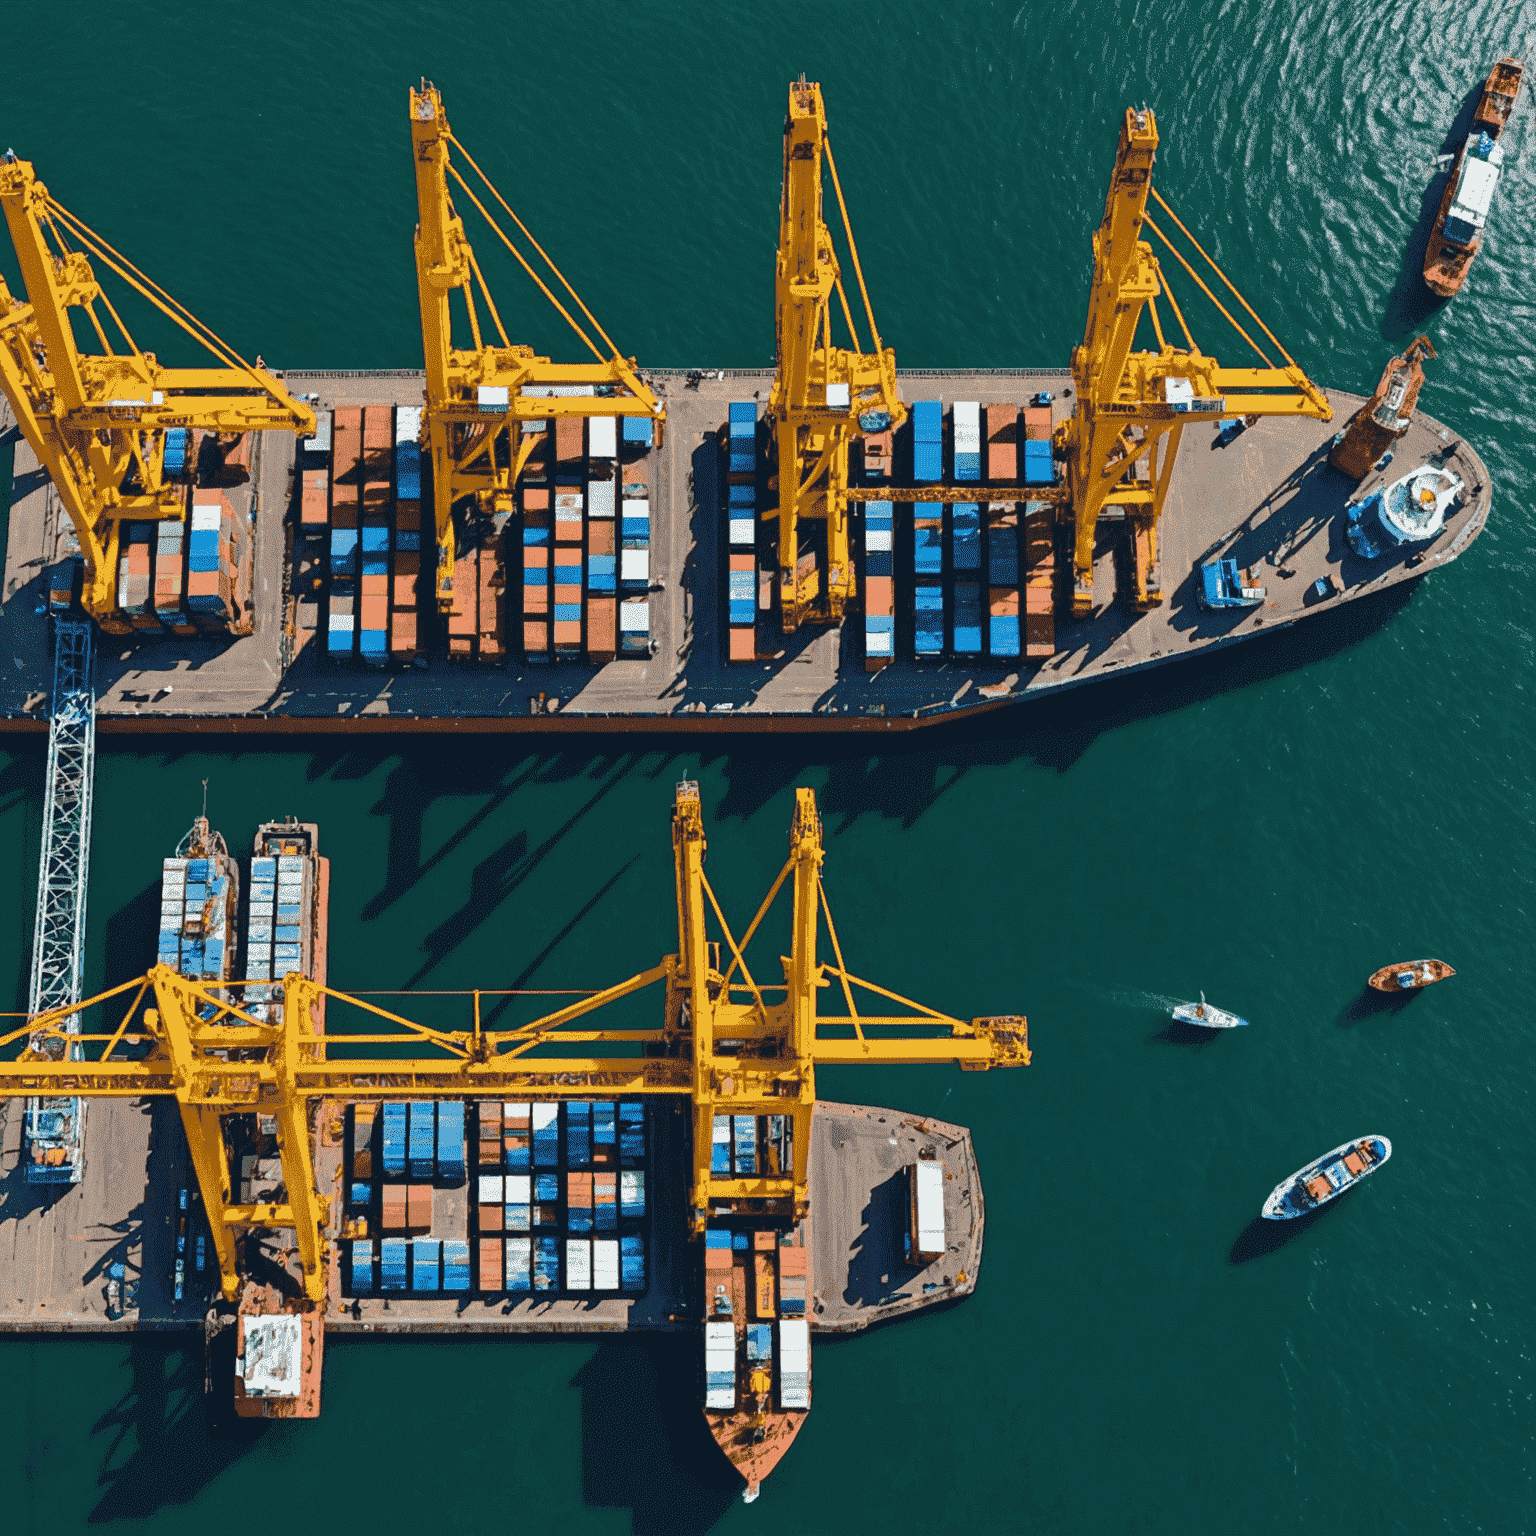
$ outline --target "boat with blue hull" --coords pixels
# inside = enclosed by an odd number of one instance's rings
[[[1310,1163],[1277,1186],[1264,1204],[1262,1215],[1266,1220],[1285,1220],[1308,1214],[1337,1197],[1381,1166],[1392,1154],[1391,1142],[1383,1136],[1369,1135],[1342,1144]]]

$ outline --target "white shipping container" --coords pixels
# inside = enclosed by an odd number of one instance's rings
[[[619,1244],[617,1239],[595,1239],[593,1243],[593,1289],[599,1291],[618,1291],[620,1287]]]
[[[612,480],[594,480],[588,482],[587,490],[589,515],[598,518],[610,518],[614,516],[615,484]]]
[[[751,517],[730,519],[729,528],[729,539],[732,548],[752,548],[755,544],[755,524]]]
[[[649,612],[648,599],[623,600],[620,605],[620,630],[624,633],[647,633],[649,629]]]
[[[936,1161],[921,1161],[912,1165],[914,1182],[914,1242],[919,1258],[929,1262],[942,1256],[947,1248],[944,1215],[943,1188],[944,1177],[942,1165]]]
[[[503,1203],[504,1195],[504,1183],[503,1176],[498,1174],[479,1174],[478,1179],[478,1200],[481,1205],[498,1205]]]
[[[880,631],[870,631],[866,630],[866,653],[874,656],[893,655],[893,634],[890,630]]]
[[[505,1203],[509,1205],[526,1205],[530,1203],[532,1182],[530,1175],[505,1175],[504,1180]]]
[[[630,549],[626,548],[621,551],[621,579],[627,581],[649,581],[649,564],[648,549]]]
[[[506,1290],[526,1290],[530,1288],[531,1250],[531,1238],[508,1238],[505,1243],[505,1270],[504,1285]]]
[[[612,416],[596,416],[589,419],[588,453],[590,457],[613,458],[617,452],[617,418]]]
[[[531,1123],[534,1131],[548,1128],[556,1123],[558,1116],[558,1105],[554,1103],[534,1103],[531,1110]]]
[[[568,1239],[566,1241],[566,1288],[572,1290],[590,1290],[592,1282],[591,1264],[592,1256],[592,1245],[589,1239]]]
[[[423,412],[421,407],[399,406],[396,410],[394,438],[397,444],[415,442],[419,440]]]
[[[779,1324],[779,1357],[781,1370],[792,1370],[807,1371],[809,1367],[809,1325],[806,1319],[780,1319]]]
[[[509,404],[509,390],[507,386],[478,385],[477,390],[477,403],[481,409],[506,409]]]
[[[864,540],[866,552],[890,552],[892,548],[892,532],[889,527],[881,528],[874,528],[866,527]]]
[[[850,404],[850,385],[846,382],[828,382],[826,386],[826,406],[830,409],[848,409]]]
[[[954,449],[958,453],[980,452],[980,407],[978,402],[957,402],[953,406]]]

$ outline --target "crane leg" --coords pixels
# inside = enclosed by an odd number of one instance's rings
[[[181,1103],[180,1112],[219,1267],[222,1294],[227,1302],[235,1303],[239,1289],[234,1231],[225,1217],[230,1200],[230,1175],[218,1111],[206,1105]]]
[[[328,1204],[316,1189],[313,1164],[309,1149],[309,1139],[305,1101],[296,1097],[285,1097],[276,1110],[278,1148],[303,1272],[305,1293],[310,1301],[318,1303],[325,1299],[326,1282],[321,1231],[328,1214]]]

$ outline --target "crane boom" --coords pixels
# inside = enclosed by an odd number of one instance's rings
[[[131,627],[118,606],[116,574],[121,524],[129,519],[185,519],[185,491],[165,477],[165,430],[178,426],[226,432],[275,429],[310,435],[315,429],[315,414],[263,369],[250,365],[52,197],[30,163],[10,157],[0,163],[0,198],[27,296],[23,303],[0,277],[0,383],[29,446],[49,475],[76,534],[85,566],[82,605],[105,631],[122,634]],[[138,348],[96,278],[89,256],[95,256],[225,365],[217,368],[169,369]],[[80,310],[101,348],[98,354],[81,350],[70,311]],[[101,312],[120,335],[121,350],[115,349]]]
[[[452,133],[439,91],[425,80],[409,99],[418,211],[415,252],[426,378],[423,431],[432,466],[438,605],[446,611],[452,606],[456,540],[452,509],[466,498],[485,516],[513,511],[513,490],[537,439],[518,430],[521,423],[554,417],[645,416],[664,421],[664,406],[638,375],[635,359],[622,357],[583,302]],[[450,182],[456,183],[597,360],[589,363],[557,364],[524,345],[510,343],[455,206]],[[487,201],[498,202],[540,255],[603,345],[599,346],[533,268],[487,208]],[[455,290],[462,295],[473,343],[468,350],[454,347],[450,299]],[[484,202],[452,162],[449,148],[456,148],[488,189]],[[477,290],[501,344],[489,343],[482,331]]]
[[[1284,359],[1285,367],[1274,365],[1148,215],[1148,197],[1155,199],[1182,233],[1189,233],[1152,187],[1151,174],[1159,139],[1152,111],[1128,108],[1121,126],[1115,166],[1102,221],[1093,238],[1094,268],[1084,341],[1073,352],[1072,373],[1078,402],[1073,416],[1057,428],[1057,445],[1066,461],[1074,553],[1073,613],[1081,618],[1092,610],[1096,528],[1106,508],[1115,507],[1132,525],[1135,542],[1136,604],[1144,610],[1163,602],[1159,526],[1184,425],[1191,416],[1301,415],[1329,421],[1333,413],[1326,399],[1191,236],[1189,240]],[[1144,226],[1152,230],[1266,365],[1261,368],[1226,368],[1197,347],[1150,244],[1141,238]],[[1165,340],[1156,300],[1166,295],[1188,345],[1179,349]],[[1142,314],[1149,313],[1159,344],[1158,351],[1132,351]]]
[[[688,781],[677,787],[673,818],[679,948],[655,966],[513,1029],[485,1030],[476,992],[472,1029],[439,1031],[294,973],[283,979],[283,1010],[277,1023],[257,1018],[240,1003],[242,983],[192,982],[164,965],[94,998],[40,1015],[0,1039],[0,1095],[64,1094],[91,1097],[169,1096],[177,1100],[213,1236],[226,1299],[239,1292],[237,1231],[292,1227],[310,1301],[324,1299],[327,1204],[316,1183],[308,1126],[310,1101],[394,1098],[583,1098],[595,1095],[689,1095],[693,1102],[692,1221],[701,1230],[711,1212],[735,1206],[793,1221],[808,1210],[810,1128],[817,1064],[954,1062],[968,1071],[1028,1064],[1027,1022],[1020,1015],[963,1021],[914,1003],[848,972],[822,884],[822,829],[812,790],[798,789],[788,859],[739,941],[728,924],[703,869],[705,842],[698,786]],[[259,1112],[276,1116],[286,1203],[235,1204],[222,1125],[225,1117]],[[790,1166],[747,1179],[715,1175],[709,1166],[714,1115],[778,1114],[792,1119]],[[782,982],[758,982],[748,967],[746,948],[786,883],[792,894],[791,955],[782,960]],[[656,1028],[604,1027],[594,1018],[610,1005],[654,987],[663,989]],[[86,1059],[52,1060],[48,1043],[79,1016],[110,1004],[125,1008],[110,1032],[68,1034]],[[865,989],[898,1009],[859,1014],[853,989]],[[817,996],[836,983],[848,1012],[821,1014]],[[817,941],[823,915],[836,963],[818,960]],[[328,999],[326,1034],[313,1027],[320,999]],[[338,1026],[338,1006],[355,1011],[359,1027]],[[722,941],[731,961],[720,970]],[[712,914],[722,938],[710,938]]]
[[[777,346],[776,375],[769,402],[777,461],[780,598],[783,630],[792,634],[806,618],[838,623],[857,587],[848,542],[848,460],[851,441],[864,430],[879,431],[905,420],[906,410],[897,393],[894,351],[881,345],[831,153],[821,86],[801,80],[790,87],[784,139],[784,170],[775,290]],[[823,207],[822,160],[830,169],[871,335],[872,351],[862,352]],[[802,549],[803,523],[825,524],[824,568],[811,569]],[[852,341],[851,349],[832,346],[831,315],[835,291]]]

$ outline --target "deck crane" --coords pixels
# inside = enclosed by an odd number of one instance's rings
[[[131,627],[117,605],[116,578],[121,526],[126,520],[175,520],[186,516],[185,490],[165,473],[166,430],[176,427],[225,432],[278,429],[305,435],[315,432],[315,414],[262,367],[251,365],[126,258],[52,197],[29,163],[8,155],[0,164],[0,198],[25,287],[26,302],[19,301],[0,277],[0,383],[26,440],[50,478],[75,530],[84,564],[82,607],[108,633],[125,633]],[[91,258],[109,269],[218,359],[220,368],[174,369],[163,367],[154,353],[141,351],[95,277]],[[71,312],[80,311],[100,350],[83,352]]]
[[[645,416],[664,421],[664,406],[638,374],[635,359],[623,357],[585,303],[451,130],[439,91],[426,80],[408,98],[418,206],[415,254],[426,373],[424,436],[432,463],[439,608],[452,607],[456,540],[452,508],[468,497],[482,515],[513,511],[513,489],[538,439],[518,430],[521,423],[573,416]],[[456,209],[450,182],[460,189],[597,361],[585,363],[555,363],[525,345],[511,343]],[[601,340],[601,346],[563,304],[486,207],[489,200],[500,205]],[[454,347],[450,298],[456,290],[462,295],[473,347]],[[474,296],[477,288],[501,345],[486,342]],[[455,149],[486,189],[484,199],[463,177],[450,156]]]
[[[1014,1016],[963,1021],[923,1007],[848,971],[824,890],[822,829],[812,790],[798,789],[787,861],[738,941],[703,870],[705,843],[698,786],[688,781],[677,787],[672,818],[679,946],[653,967],[514,1029],[486,1030],[477,991],[470,1030],[438,1031],[296,974],[285,977],[281,1020],[266,1023],[243,1009],[239,984],[191,982],[164,965],[82,1003],[44,1013],[0,1039],[0,1096],[50,1094],[121,1098],[158,1095],[177,1099],[211,1231],[225,1298],[233,1302],[241,1287],[237,1232],[266,1228],[293,1229],[308,1301],[325,1300],[327,1201],[318,1188],[310,1147],[310,1106],[318,1101],[395,1098],[561,1098],[652,1094],[692,1097],[692,1224],[701,1231],[710,1214],[731,1206],[792,1223],[808,1210],[810,1129],[818,1064],[955,1062],[965,1071],[1026,1065],[1030,1056],[1025,1018]],[[712,1116],[716,1113],[782,1115],[792,1120],[788,1165],[755,1178],[720,1177],[710,1172]],[[267,1204],[234,1204],[223,1121],[258,1112],[275,1117],[286,1201]],[[781,959],[783,982],[757,981],[745,952],[786,883],[792,899],[790,955]],[[605,1028],[592,1016],[653,986],[663,992],[654,1028]],[[69,1035],[87,1059],[50,1060],[48,1037],[63,1034],[71,1019],[110,1004],[109,1031]],[[835,983],[848,1012],[823,1015],[817,997]],[[872,994],[898,1011],[860,1014],[854,989]],[[338,1005],[361,1011],[361,1029],[337,1031]],[[836,963],[817,958],[823,914]],[[326,1033],[315,1033],[315,1004],[327,998]],[[721,938],[710,938],[712,913]]]
[[[1094,237],[1093,277],[1084,341],[1073,352],[1072,372],[1077,401],[1075,414],[1056,429],[1056,446],[1065,460],[1074,552],[1073,614],[1085,617],[1092,609],[1096,525],[1111,507],[1133,526],[1136,603],[1143,611],[1163,602],[1159,525],[1184,425],[1193,416],[1305,416],[1328,421],[1333,413],[1325,398],[1150,183],[1159,134],[1150,108],[1126,110],[1103,220]],[[1265,364],[1260,368],[1228,368],[1199,350],[1150,244],[1140,237],[1146,225]],[[1149,196],[1193,246],[1280,355],[1286,366],[1275,365],[1148,214]],[[1156,300],[1165,295],[1187,345],[1179,349],[1166,340]],[[1144,309],[1156,334],[1157,351],[1132,351]]]
[[[894,350],[882,347],[830,145],[821,86],[802,79],[790,87],[784,138],[784,171],[775,288],[777,343],[776,374],[768,405],[777,463],[780,604],[783,631],[792,634],[807,618],[838,624],[855,592],[855,576],[848,540],[848,453],[855,436],[900,425],[908,412],[898,397]],[[872,352],[863,352],[829,228],[823,215],[822,160],[831,176],[871,338]],[[824,568],[815,568],[802,549],[803,523],[825,523]],[[832,298],[835,291],[852,345],[847,348],[832,345]]]

